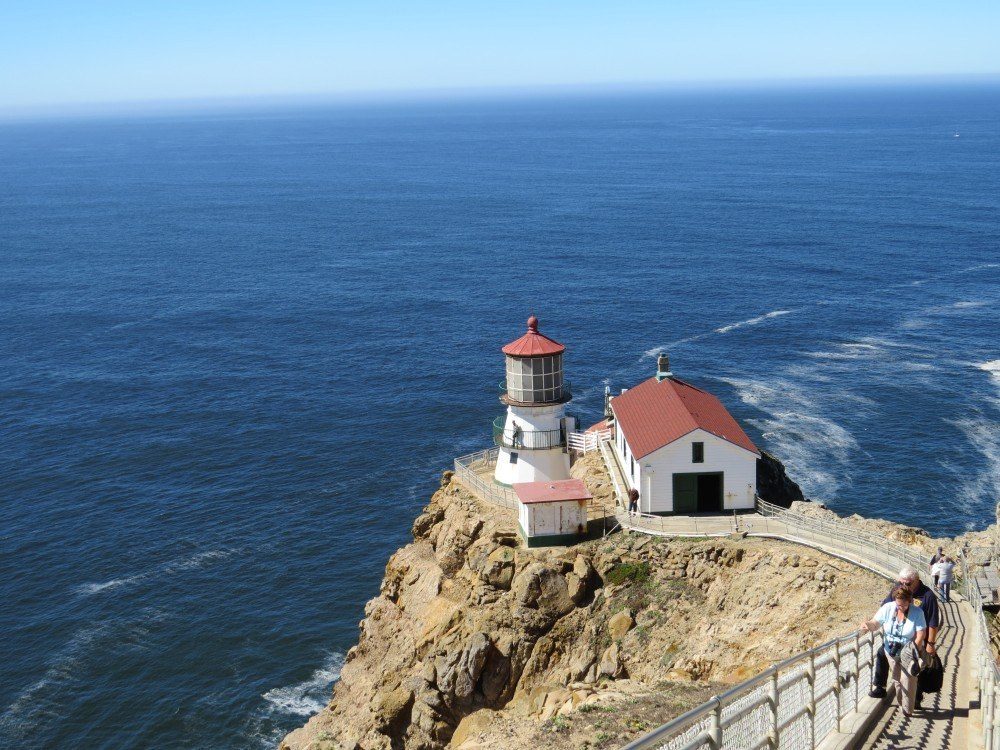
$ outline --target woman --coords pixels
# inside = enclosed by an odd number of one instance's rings
[[[917,677],[910,675],[902,668],[900,657],[902,650],[913,642],[921,651],[926,635],[926,623],[923,612],[920,607],[912,606],[912,594],[906,584],[897,584],[891,591],[892,601],[885,604],[878,610],[872,619],[862,623],[861,628],[862,632],[874,632],[882,628],[884,639],[883,647],[890,666],[892,679],[897,683],[897,700],[907,718],[912,715],[917,687]]]
[[[938,581],[938,587],[942,597],[945,602],[950,602],[950,592],[953,579],[955,564],[954,560],[948,556],[943,556],[934,566],[933,571],[935,579]]]

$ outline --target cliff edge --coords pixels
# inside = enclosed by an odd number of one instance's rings
[[[441,486],[413,526],[414,541],[390,557],[379,595],[367,603],[358,644],[349,651],[330,705],[282,741],[281,750],[437,750],[441,748],[521,748],[535,743],[548,747],[614,747],[704,700],[721,683],[736,683],[781,659],[845,630],[884,596],[885,581],[846,563],[792,544],[756,539],[665,540],[621,533],[568,548],[523,549],[510,512],[482,503],[446,471]]]

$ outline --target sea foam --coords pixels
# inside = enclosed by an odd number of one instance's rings
[[[267,691],[261,696],[268,704],[267,709],[269,713],[280,713],[304,717],[308,717],[322,709],[329,702],[331,688],[339,678],[341,669],[344,663],[344,656],[337,651],[328,656],[322,665],[314,671],[308,679],[296,684]]]

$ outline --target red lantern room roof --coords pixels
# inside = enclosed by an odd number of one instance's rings
[[[518,357],[535,357],[559,354],[565,351],[565,346],[542,334],[538,330],[538,319],[533,315],[527,319],[528,330],[523,336],[503,347],[502,352],[507,355]]]

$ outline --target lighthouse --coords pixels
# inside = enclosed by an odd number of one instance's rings
[[[575,426],[575,419],[565,415],[565,405],[572,398],[563,374],[563,360],[564,346],[539,332],[539,324],[535,315],[527,319],[527,333],[501,348],[505,357],[506,379],[500,401],[507,406],[506,414],[494,421],[494,441],[499,449],[494,477],[496,482],[507,486],[527,482],[568,480],[570,465],[566,439],[568,432]]]

